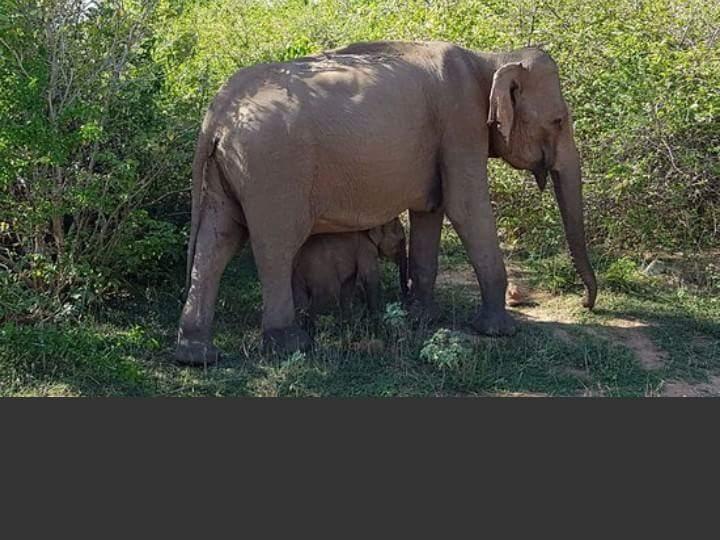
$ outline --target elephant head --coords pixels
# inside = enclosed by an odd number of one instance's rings
[[[368,231],[368,235],[372,243],[377,247],[379,255],[386,259],[394,261],[398,267],[401,290],[404,297],[408,292],[408,261],[406,243],[406,237],[403,225],[399,219],[396,218],[391,221],[381,226],[375,228]]]
[[[548,173],[552,179],[556,199],[559,206],[570,251],[575,267],[585,286],[584,307],[594,307],[597,291],[596,279],[587,254],[584,226],[580,160],[574,139],[570,112],[561,92],[557,66],[548,54],[536,49],[525,49],[511,54],[498,56],[489,99],[490,155],[502,158],[513,167],[531,171],[541,191],[545,188]]]

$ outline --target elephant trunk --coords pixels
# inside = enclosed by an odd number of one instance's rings
[[[574,265],[585,286],[585,296],[583,302],[583,307],[592,308],[595,303],[597,292],[596,278],[587,253],[583,215],[583,206],[581,177],[579,157],[575,145],[571,142],[562,155],[563,159],[558,159],[551,172],[556,199],[561,213],[567,241]]]

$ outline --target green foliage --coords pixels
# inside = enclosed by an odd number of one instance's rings
[[[621,257],[611,263],[609,267],[603,272],[604,284],[616,290],[630,292],[639,288],[648,280],[640,272],[637,263],[628,257]]]
[[[384,323],[390,328],[396,330],[402,329],[407,323],[407,313],[400,302],[393,303],[390,303],[385,306],[385,310],[382,318]]]
[[[601,309],[582,313],[576,321],[577,296],[556,297],[539,308],[546,316],[536,320],[537,308],[528,308],[520,332],[511,339],[462,338],[457,363],[448,355],[442,359],[455,366],[442,367],[418,356],[438,327],[410,323],[399,329],[390,342],[383,330],[358,319],[347,322],[334,321],[316,335],[316,348],[309,354],[263,356],[260,352],[259,302],[254,289],[258,283],[247,252],[231,264],[220,292],[215,342],[229,354],[221,364],[204,369],[181,367],[169,360],[177,329],[178,297],[152,288],[143,297],[131,296],[84,315],[81,323],[51,322],[36,325],[0,324],[0,395],[333,396],[430,396],[543,394],[576,396],[590,393],[614,396],[639,396],[659,393],[665,380],[707,381],[707,372],[716,373],[720,366],[720,298],[700,292],[653,283],[653,294],[644,296],[603,290]],[[476,313],[474,302],[467,302],[467,286],[455,284],[453,294],[441,287],[442,307],[454,314],[445,321],[449,335],[461,335]],[[663,369],[644,371],[623,337],[636,330],[645,332],[646,337],[669,355]],[[616,327],[618,317],[648,323],[646,329]],[[436,339],[441,352],[451,349],[450,339]],[[562,322],[545,321],[554,312]]]
[[[706,285],[709,290],[713,291],[720,292],[720,264],[716,263],[709,263],[704,269],[704,276],[703,284]]]
[[[120,270],[123,276],[142,282],[155,281],[162,277],[167,275],[169,268],[174,268],[184,254],[183,241],[177,226],[171,223],[154,219],[144,210],[137,210],[130,213],[125,226],[119,236],[117,247],[113,253],[114,259],[107,264]]]
[[[546,257],[530,258],[527,261],[529,273],[529,277],[533,285],[540,286],[554,293],[572,290],[578,281],[578,277],[570,259],[563,255],[554,255]]]
[[[636,260],[626,256],[614,257],[597,257],[592,261],[600,283],[600,289],[604,291],[608,289],[620,292],[642,294],[650,291],[653,283],[658,280],[642,273]],[[528,277],[533,286],[540,287],[556,294],[577,290],[581,289],[581,283],[569,257],[558,254],[545,257],[534,257],[526,259],[524,263],[528,272]]]
[[[150,55],[154,42],[149,23],[155,9],[155,2],[115,2],[89,3],[72,0],[56,0],[35,3],[3,0],[0,18],[0,87],[0,228],[0,264],[12,275],[4,279],[14,292],[1,298],[3,317],[47,319],[74,314],[79,297],[83,305],[115,289],[120,279],[143,279],[159,273],[159,263],[176,259],[182,238],[178,228],[156,212],[153,219],[143,207],[158,199],[170,199],[177,186],[165,183],[172,180],[174,125],[160,110],[161,73]]]
[[[10,323],[0,326],[0,395],[5,395],[23,388],[50,385],[57,387],[56,393],[82,393],[91,389],[102,394],[133,394],[147,391],[147,382],[137,364],[128,358],[141,352],[158,351],[159,345],[156,340],[146,335],[137,327],[112,335],[107,335],[99,328],[87,329],[76,325],[44,326],[20,326]]]
[[[449,266],[462,264],[468,262],[468,257],[462,242],[452,226],[446,218],[441,231],[441,243],[442,249],[440,255],[442,263]]]
[[[75,0],[0,0],[0,235],[0,319],[56,319],[81,313],[86,305],[122,288],[125,282],[157,282],[183,257],[183,228],[189,219],[189,175],[196,132],[210,100],[223,82],[238,68],[261,62],[284,61],[364,39],[443,40],[481,50],[499,50],[541,44],[559,63],[564,92],[573,110],[576,135],[583,159],[589,242],[599,252],[717,248],[720,242],[720,91],[719,3],[700,0],[589,2],[576,1],[424,0],[226,0],[211,3],[189,0],[79,2]],[[528,175],[493,162],[490,173],[499,232],[506,248],[525,254],[555,290],[570,289],[577,282],[568,261],[557,207],[550,193],[540,194]],[[442,231],[445,262],[464,262],[464,248],[448,226]],[[620,267],[615,267],[608,283],[617,288],[627,282]]]
[[[434,333],[424,344],[420,352],[420,359],[425,361],[442,370],[450,369],[451,370],[457,369],[463,361],[467,360],[472,354],[472,347],[467,337],[459,332],[453,331],[446,328],[441,328]]]

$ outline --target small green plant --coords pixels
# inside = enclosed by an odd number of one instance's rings
[[[299,351],[294,351],[287,359],[282,362],[281,367],[284,368],[292,368],[301,365],[305,362],[307,358],[306,353]]]
[[[407,318],[407,313],[400,302],[395,302],[386,305],[385,311],[383,315],[383,321],[386,325],[395,330],[398,330],[406,326]]]
[[[556,294],[563,291],[572,290],[576,283],[577,279],[577,274],[569,257],[563,253],[551,257],[530,259],[527,261],[530,272],[530,277],[533,285],[542,287]]]
[[[604,280],[606,285],[616,290],[626,292],[631,292],[640,288],[646,284],[647,278],[639,272],[638,265],[631,259],[627,257],[621,257],[611,263],[607,269],[603,274]]]
[[[720,264],[715,264],[711,263],[706,266],[705,271],[705,283],[708,288],[716,291],[720,290]]]
[[[463,361],[469,358],[472,354],[472,347],[467,338],[460,333],[443,328],[438,330],[433,336],[424,343],[420,353],[420,358],[425,361],[442,370],[450,369],[453,370],[457,369]]]

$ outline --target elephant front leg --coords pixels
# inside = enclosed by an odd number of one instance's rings
[[[433,212],[420,212],[410,211],[410,242],[409,257],[411,288],[409,297],[411,309],[419,311],[421,315],[434,319],[439,316],[439,310],[434,300],[434,290],[438,267],[438,256],[444,210],[437,210]]]
[[[190,286],[180,321],[175,357],[181,363],[197,365],[213,364],[219,360],[220,352],[212,345],[212,327],[220,280],[227,263],[247,239],[247,230],[235,222],[229,213],[225,213],[221,207],[207,208],[203,214],[198,233],[195,254],[192,265]]]
[[[447,185],[446,212],[463,243],[473,266],[481,289],[483,303],[480,312],[472,323],[477,331],[486,335],[513,335],[518,327],[505,308],[505,294],[507,286],[506,272],[498,241],[495,220],[490,201],[488,185],[485,175],[459,172],[455,175],[449,174]],[[460,170],[484,170],[480,166]]]

